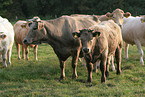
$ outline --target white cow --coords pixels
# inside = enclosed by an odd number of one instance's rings
[[[124,46],[125,58],[128,59],[128,50],[129,44],[133,45],[136,44],[139,51],[140,58],[140,62],[143,66],[144,64],[143,57],[144,53],[141,46],[145,46],[145,23],[143,23],[141,22],[142,18],[143,17],[134,17],[130,16],[129,18],[124,18],[124,22],[122,28],[122,35],[124,42],[125,40]]]
[[[11,56],[12,48],[14,41],[14,32],[12,24],[6,19],[1,17],[0,18],[0,32],[4,37],[1,38],[0,41],[0,55],[1,53],[0,57],[2,57],[3,61],[3,67],[7,67],[7,62],[6,64],[7,57],[8,55],[8,64],[11,65],[11,58],[10,60]]]

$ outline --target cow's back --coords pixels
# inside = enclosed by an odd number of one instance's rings
[[[106,21],[99,23],[101,24],[96,25],[96,28],[95,26],[91,27],[96,30],[101,32],[101,35],[99,39],[100,42],[98,43],[102,43],[98,45],[101,45],[102,49],[106,49],[106,47],[107,47],[109,51],[108,52],[109,54],[113,54],[119,44],[122,43],[122,39],[121,30],[119,26],[112,20],[108,20],[110,21]]]
[[[67,44],[68,43],[72,45],[72,41],[74,41],[74,39],[72,35],[72,32],[75,32],[81,30],[79,29],[87,28],[93,25],[98,24],[97,22],[91,19],[83,17],[73,16],[75,17],[67,16],[63,16],[57,19],[45,21],[41,21],[46,23],[44,24],[47,24],[47,28],[50,30],[51,34],[52,35],[60,42]]]
[[[27,25],[24,27],[21,26],[24,25],[28,22],[24,21],[18,20],[20,21],[18,21],[14,24],[14,28],[15,36],[14,38],[16,42],[20,44],[24,44],[23,41],[23,40],[26,36],[29,30],[28,25]]]
[[[122,31],[122,36],[124,41],[128,43],[133,45],[134,43],[135,45],[135,41],[138,40],[140,41],[143,46],[145,46],[145,41],[144,43],[145,39],[145,24],[143,23],[141,23],[141,17],[132,17],[124,19],[127,21],[123,24]]]

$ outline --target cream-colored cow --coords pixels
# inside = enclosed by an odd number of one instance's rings
[[[6,19],[1,17],[0,18],[0,59],[2,59],[3,65],[3,67],[7,67],[7,63],[6,62],[8,56],[8,64],[11,65],[11,56],[12,48],[14,40],[14,32],[12,24]]]

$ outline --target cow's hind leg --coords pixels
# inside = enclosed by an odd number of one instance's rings
[[[25,49],[24,45],[20,46],[23,48],[21,48],[22,50],[22,59],[25,59]]]
[[[29,55],[28,57],[29,51],[29,49],[27,45],[25,48],[26,59],[29,60]]]
[[[117,67],[117,73],[118,75],[121,74],[121,65],[120,67],[121,63],[121,56],[122,48],[121,47],[123,46],[118,46],[115,52],[115,56]]]
[[[141,44],[139,41],[135,41],[136,44],[139,51],[140,58],[140,62],[143,66],[144,64],[143,57],[144,53],[142,49]]]
[[[20,60],[21,59],[20,54],[20,43],[19,45],[16,41],[15,43],[18,55],[18,59]]]

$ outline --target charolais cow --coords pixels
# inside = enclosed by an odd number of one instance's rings
[[[17,50],[18,55],[18,59],[21,59],[20,54],[20,44],[22,48],[22,58],[25,59],[25,55],[26,53],[26,58],[28,61],[29,58],[28,56],[29,50],[28,46],[29,47],[35,48],[34,49],[34,56],[36,61],[37,59],[37,51],[38,45],[34,45],[32,44],[28,45],[23,43],[23,41],[27,34],[29,30],[28,22],[29,24],[30,20],[29,22],[27,21],[22,21],[21,20],[17,21],[14,25],[15,37],[14,36],[15,43]]]
[[[100,16],[99,19],[101,21],[106,21],[111,20],[111,19],[121,27],[123,24],[123,19],[124,17],[129,18],[127,17],[131,16],[131,13],[128,12],[124,13],[124,11],[120,9],[116,9],[111,13],[109,12],[104,15]],[[113,56],[112,56],[108,59],[113,61],[111,61],[112,66],[111,67],[114,72],[115,70],[114,61]],[[97,66],[99,63],[100,62],[97,62]],[[109,61],[107,62],[111,63]],[[97,68],[97,67],[96,66],[96,68]]]
[[[141,64],[144,65],[143,57],[144,53],[142,49],[142,46],[145,46],[145,41],[144,43],[145,39],[145,35],[144,31],[145,33],[145,28],[144,17],[134,17],[130,16],[129,18],[124,18],[124,22],[122,28],[122,35],[123,39],[125,42],[124,48],[125,52],[125,58],[128,59],[128,50],[129,44],[134,45],[134,44],[137,45],[138,51],[139,51],[140,61]]]
[[[120,9],[116,9],[111,13],[109,12],[104,15],[100,16],[99,19],[101,21],[106,21],[111,19],[120,26],[122,26],[123,22],[123,17],[129,17],[131,14],[128,12],[124,13],[124,11]]]
[[[1,17],[0,18],[0,34],[1,32],[0,37],[1,37],[0,40],[0,55],[1,53],[0,57],[3,57],[1,58],[3,62],[3,67],[7,67],[7,63],[6,62],[8,56],[8,65],[11,65],[11,58],[12,48],[14,41],[14,32],[12,24],[6,19]]]
[[[27,35],[23,41],[26,44],[36,44],[47,43],[51,45],[53,49],[59,60],[60,64],[61,74],[60,79],[65,79],[65,62],[69,56],[72,56],[72,65],[73,71],[72,78],[76,78],[77,76],[77,70],[76,72],[77,63],[79,55],[81,48],[80,41],[78,38],[77,40],[72,36],[72,32],[77,31],[81,30],[79,29],[87,28],[93,25],[97,24],[97,22],[91,19],[83,17],[76,17],[66,16],[62,16],[62,17],[55,19],[50,20],[46,20],[32,21],[34,22],[30,25],[28,34]]]
[[[88,82],[92,82],[92,76],[93,64],[98,60],[100,60],[100,69],[102,74],[101,81],[102,82],[106,82],[106,75],[108,78],[109,74],[109,65],[106,66],[107,58],[110,58],[110,56],[115,54],[115,57],[117,65],[117,74],[120,74],[121,72],[121,67],[120,69],[121,61],[121,54],[123,43],[123,41],[121,33],[121,28],[112,20],[108,20],[110,21],[105,21],[100,23],[97,25],[92,26],[87,29],[84,29],[80,30],[80,33],[76,32],[73,33],[73,36],[77,38],[78,37],[80,38],[82,46],[82,51],[84,52],[84,56],[87,64],[88,74]]]

